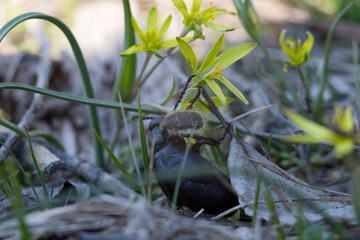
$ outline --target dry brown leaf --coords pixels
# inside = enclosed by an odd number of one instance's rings
[[[292,176],[272,162],[267,159],[245,142],[235,138],[231,141],[228,163],[229,172],[232,185],[239,198],[240,205],[245,211],[246,215],[253,216],[254,212],[254,202],[258,177],[261,171],[261,182],[258,206],[257,209],[257,216],[268,221],[272,218],[265,201],[264,186],[267,185],[271,193],[272,198],[276,207],[276,211],[281,224],[292,225],[296,223],[297,211],[297,206],[301,206],[303,216],[310,221],[317,221],[322,220],[326,216],[351,220],[355,219],[352,206],[348,204],[349,198],[349,194],[338,193],[324,189],[316,188]]]

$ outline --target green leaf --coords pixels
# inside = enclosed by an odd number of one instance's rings
[[[223,26],[216,24],[210,21],[208,21],[204,23],[205,25],[205,26],[217,31],[226,32],[235,30],[235,28],[227,28]]]
[[[159,42],[162,39],[165,33],[168,29],[170,25],[172,18],[172,17],[173,16],[169,15],[160,28],[158,32],[158,36],[157,37]]]
[[[226,105],[226,98],[223,93],[219,85],[213,80],[205,79],[207,80],[205,80],[208,85],[210,88],[220,100],[223,105]]]
[[[191,10],[191,14],[192,14],[196,13],[200,11],[200,7],[201,7],[202,0],[193,0],[192,8]]]
[[[145,49],[143,45],[141,44],[136,44],[138,45],[134,45],[127,49],[123,52],[122,51],[121,56],[126,56],[138,53],[139,52],[145,51]]]
[[[224,52],[216,58],[214,59],[210,65],[211,66],[218,65],[221,69],[222,70],[232,64],[246,55],[250,52],[255,48],[257,44],[255,43],[249,43],[245,44],[242,44],[238,46],[231,48]]]
[[[241,100],[247,105],[249,104],[246,98],[245,97],[238,88],[237,88],[227,79],[224,77],[220,76],[216,78],[220,81],[232,92]]]
[[[139,27],[135,19],[132,16],[131,21],[131,22],[133,26],[135,32],[139,38],[142,43],[146,43],[146,37],[144,33]]]
[[[219,108],[223,106],[222,102],[221,101],[218,97],[211,97],[212,101],[214,102],[215,106]],[[226,104],[224,105],[226,105],[234,101],[235,99],[228,97],[226,97],[226,102],[225,100]]]
[[[185,41],[178,37],[176,39],[183,54],[191,66],[193,70],[193,73],[196,73],[197,67],[198,62],[195,54],[191,48]]]
[[[219,52],[223,44],[224,38],[224,34],[222,34],[218,39],[214,45],[213,46],[209,53],[208,53],[201,66],[199,72],[201,72],[205,69],[209,67],[210,64],[215,58]]]
[[[150,11],[147,20],[146,33],[155,32],[157,32],[157,10],[154,6]],[[150,39],[147,40],[150,41]]]
[[[184,16],[189,14],[188,13],[187,7],[184,1],[182,0],[172,0],[174,5],[175,5],[175,6]]]

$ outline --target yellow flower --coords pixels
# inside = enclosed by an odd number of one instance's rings
[[[329,116],[325,118],[325,121],[329,127],[326,127],[305,118],[288,109],[285,108],[284,111],[287,117],[293,122],[301,129],[306,133],[304,134],[299,134],[289,135],[283,138],[283,140],[299,143],[316,143],[327,142],[333,144],[335,148],[336,155],[341,156],[345,155],[351,152],[356,142],[360,142],[360,133],[356,133],[354,130],[354,125],[351,107],[347,107],[344,111],[340,106],[335,106],[335,116],[331,117]]]
[[[134,30],[139,38],[141,43],[132,46],[124,51],[121,56],[131,55],[136,53],[145,51],[150,54],[154,54],[158,57],[162,57],[156,52],[165,49],[175,47],[178,45],[176,39],[161,41],[165,33],[168,29],[172,18],[170,14],[158,30],[157,25],[157,8],[152,8],[149,13],[147,20],[147,24],[145,33],[140,29],[135,19],[133,18],[131,19]],[[188,42],[194,38],[187,38],[183,40]]]
[[[183,0],[172,0],[175,6],[182,14],[184,18],[183,23],[185,26],[185,33],[194,30],[195,33],[194,36],[195,37],[203,38],[202,30],[202,25],[213,29],[219,31],[231,31],[235,28],[227,28],[216,24],[212,22],[216,16],[223,14],[230,14],[235,15],[235,13],[228,11],[224,9],[217,9],[212,5],[211,1],[209,7],[202,11],[200,11],[200,7],[203,0],[193,0],[191,11],[189,13],[186,5]]]
[[[283,30],[280,35],[279,40],[282,50],[286,53],[289,58],[289,60],[284,61],[284,71],[287,72],[287,67],[291,66],[295,66],[299,67],[309,59],[311,50],[314,42],[314,38],[312,34],[311,33],[307,31],[308,38],[301,47],[301,40],[299,39],[298,38],[296,42],[292,37],[285,39],[285,35],[287,30]]]

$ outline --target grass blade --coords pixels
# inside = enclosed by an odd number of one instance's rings
[[[26,128],[24,126],[24,128],[27,138],[29,145],[30,150],[33,162],[40,180],[40,181],[42,185],[44,198],[45,202],[45,206],[46,208],[50,208],[51,207],[51,203],[49,197],[49,196],[45,183],[42,173],[39,167],[35,156],[30,138],[30,136]]]
[[[143,180],[141,175],[139,167],[137,161],[134,148],[132,141],[131,135],[129,130],[125,112],[123,106],[123,104],[120,93],[119,94],[119,98],[123,120],[126,131],[128,138],[130,148],[132,157],[134,164],[138,177],[140,183],[141,191],[142,195],[146,197],[146,193]]]
[[[272,217],[272,219],[271,219],[273,224],[277,225],[277,239],[281,239],[285,240],[285,234],[283,230],[281,224],[280,226],[280,221],[278,216],[276,212],[276,207],[271,195],[271,193],[268,186],[265,184],[263,184],[264,190],[264,192],[263,192],[267,207]]]
[[[68,101],[80,103],[93,106],[103,107],[117,109],[121,109],[121,105],[120,107],[118,102],[102,100],[97,99],[77,96],[72,95],[58,92],[53,90],[45,89],[30,85],[26,84],[18,83],[0,83],[0,89],[18,89],[28,91],[41,94]],[[153,113],[155,114],[164,113],[156,109],[149,107],[142,107],[142,111],[148,113]],[[123,103],[123,108],[128,111],[138,111],[138,107],[135,105]],[[8,123],[4,122],[5,123],[9,125]],[[13,127],[13,125],[10,126]]]
[[[74,36],[71,31],[63,22],[56,18],[42,13],[30,12],[18,16],[6,23],[0,30],[0,43],[8,32],[13,28],[19,24],[27,20],[34,19],[40,19],[51,22],[59,28],[64,34],[68,40],[71,46],[82,77],[82,81],[86,97],[90,98],[94,98],[94,95],[90,79],[89,73],[87,69],[85,61],[79,46]],[[93,132],[92,137],[96,154],[96,158],[97,162],[100,167],[104,167],[104,161],[103,152],[102,148],[100,144],[97,140],[95,135]],[[97,130],[100,134],[100,128],[97,111],[95,106],[88,106],[90,121],[91,126]]]
[[[136,78],[136,68],[137,64],[136,54],[125,56],[123,57],[118,70],[115,83],[113,87],[113,97],[115,101],[118,101],[118,91],[120,91],[122,96],[126,96],[125,97],[124,101],[127,102],[127,96],[131,96],[132,92],[131,91],[135,82]],[[123,0],[125,29],[124,32],[124,50],[125,50],[132,46],[136,44],[135,39],[135,35],[133,27],[131,21],[132,16],[130,7],[129,0]]]
[[[144,126],[143,121],[141,106],[140,102],[140,98],[139,89],[138,91],[138,106],[139,122],[139,126],[141,142],[142,155],[143,159],[144,170],[145,176],[145,180],[146,178],[145,184],[148,185],[147,183],[149,182],[149,160],[147,152],[147,144]]]
[[[10,200],[11,208],[19,224],[20,229],[22,233],[22,239],[26,240],[31,239],[30,232],[26,224],[25,219],[26,211],[23,199],[21,190],[20,185],[19,175],[13,162],[8,161],[2,166],[0,166],[0,185],[7,198]]]
[[[259,199],[261,185],[262,169],[260,169],[260,173],[259,171],[256,187],[256,189],[254,201],[254,210],[252,218],[251,227],[254,228],[257,220],[257,211]]]
[[[177,201],[179,193],[180,188],[181,178],[185,169],[186,164],[188,156],[191,146],[194,133],[197,126],[196,125],[198,124],[195,124],[192,130],[186,146],[186,149],[184,155],[179,171],[176,181],[175,190],[174,188],[174,193],[172,201],[172,205],[171,210],[173,213],[176,209]]]
[[[99,134],[94,130],[97,137],[100,143],[107,151],[110,156],[113,160],[114,162],[119,168],[131,183],[140,191],[141,191],[141,189],[140,187],[129,173],[126,169],[116,157],[111,150],[103,140]]]

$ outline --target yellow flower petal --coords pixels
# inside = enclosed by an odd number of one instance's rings
[[[334,143],[335,151],[336,155],[341,156],[345,155],[351,152],[353,148],[354,144],[354,141],[352,139],[348,138],[340,138],[335,142]]]
[[[348,133],[353,131],[354,130],[354,126],[353,117],[352,111],[350,107],[347,107],[343,112],[341,107],[340,106],[336,106],[335,109],[335,121],[337,126],[343,131]]]
[[[338,135],[331,130],[321,125],[309,120],[305,118],[286,108],[283,109],[283,110],[287,117],[295,124],[312,137],[316,139],[323,140],[328,140],[332,139]]]

